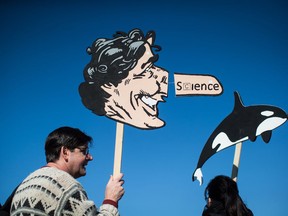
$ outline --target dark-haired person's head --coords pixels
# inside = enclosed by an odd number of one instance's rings
[[[212,179],[208,184],[205,190],[204,196],[207,201],[207,204],[203,212],[203,216],[221,215],[228,216],[254,216],[251,210],[247,208],[245,204],[239,194],[237,183],[229,177],[223,175],[219,175]]]
[[[83,149],[87,149],[85,150],[88,151],[89,147],[92,143],[92,137],[89,136],[77,128],[67,127],[60,127],[51,132],[48,136],[45,143],[45,148],[46,162],[54,162],[59,159],[61,148],[64,147],[70,150],[73,150],[80,147]]]

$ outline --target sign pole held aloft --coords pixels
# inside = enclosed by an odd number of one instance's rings
[[[235,149],[234,158],[233,162],[232,173],[231,178],[236,182],[237,182],[238,172],[239,170],[240,158],[242,146],[242,142],[240,142],[236,144]]]
[[[123,133],[124,129],[124,124],[119,122],[117,122],[116,129],[115,150],[114,157],[114,166],[113,175],[118,174],[121,172],[122,153]]]

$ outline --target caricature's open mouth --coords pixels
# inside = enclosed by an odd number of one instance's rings
[[[138,106],[142,106],[143,109],[152,116],[156,116],[158,115],[157,106],[158,102],[162,102],[166,101],[161,97],[167,97],[167,95],[163,93],[158,93],[152,96],[146,95],[139,94],[141,95],[135,95],[135,98],[137,102]]]
[[[158,101],[157,100],[150,97],[146,95],[147,96],[143,96],[140,98],[143,102],[154,110],[158,107],[156,106]]]

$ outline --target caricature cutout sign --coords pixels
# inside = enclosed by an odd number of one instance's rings
[[[155,37],[155,31],[150,31],[144,36],[143,32],[138,29],[133,29],[127,34],[123,32],[117,32],[112,39],[100,38],[95,40],[91,47],[87,49],[88,54],[91,55],[91,60],[84,69],[84,76],[85,82],[81,83],[79,87],[79,92],[84,105],[95,114],[101,116],[105,116],[113,120],[143,129],[154,129],[163,127],[166,123],[158,117],[158,102],[164,102],[163,97],[168,97],[168,71],[153,64],[158,60],[158,55],[153,52],[161,50],[159,46],[154,45]]]
[[[249,140],[253,142],[256,140],[257,136],[261,135],[264,142],[267,143],[269,142],[272,135],[272,130],[283,124],[287,119],[287,115],[284,110],[274,106],[262,105],[244,107],[238,93],[234,91],[235,103],[234,108],[231,114],[228,115],[218,126],[210,136],[201,152],[196,169],[195,170],[192,179],[193,181],[197,179],[202,186],[203,178],[201,169],[205,162],[212,156],[218,152],[229,147],[237,144],[244,141]]]

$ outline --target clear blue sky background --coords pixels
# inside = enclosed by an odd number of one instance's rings
[[[203,167],[204,183],[201,187],[198,182],[192,182],[191,177],[205,142],[216,127],[232,111],[234,103],[233,91],[238,90],[246,106],[261,104],[278,106],[287,112],[288,86],[288,1],[219,0],[183,1],[179,0],[141,1],[80,1],[5,1],[0,2],[0,74],[1,103],[0,122],[1,149],[0,168],[1,172],[0,187],[0,202],[3,203],[9,194],[19,182],[31,172],[45,164],[43,145],[48,133],[58,127],[66,125],[80,128],[92,136],[95,141],[91,152],[95,158],[87,168],[88,175],[79,179],[86,189],[90,198],[99,206],[102,202],[105,186],[113,169],[116,122],[104,117],[95,116],[83,106],[78,95],[78,86],[83,80],[82,71],[90,58],[86,53],[86,49],[96,38],[103,37],[111,38],[114,33],[119,30],[127,32],[133,28],[139,28],[146,32],[153,29],[156,33],[156,44],[163,46],[157,65],[165,68],[170,72],[169,83],[169,96],[166,102],[159,105],[159,116],[166,121],[166,126],[160,129],[148,131],[125,125],[123,145],[122,171],[125,175],[125,185],[126,193],[120,202],[121,214],[127,216],[166,215],[201,215],[205,202],[203,195],[205,187],[210,179],[219,174],[231,175],[235,147],[222,151],[210,158]],[[266,216],[287,214],[285,207],[288,202],[287,175],[287,135],[288,123],[274,130],[270,143],[266,145],[259,136],[256,142],[247,141],[243,143],[238,182],[241,195],[243,199],[256,215]],[[224,94],[216,97],[201,96],[175,97],[173,77],[174,72],[193,74],[210,74],[216,76],[224,86]]]

